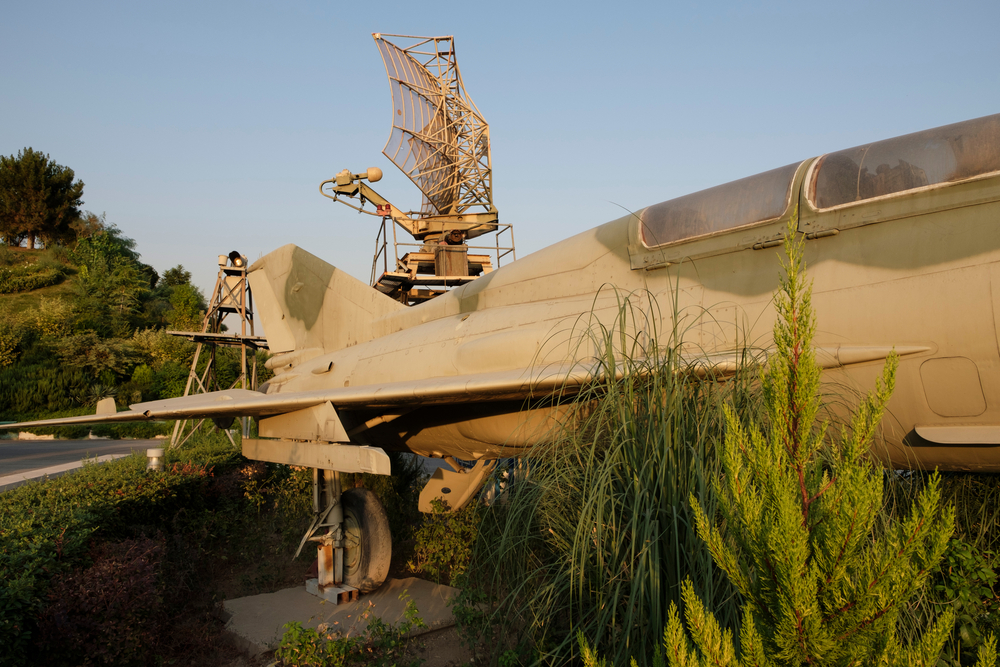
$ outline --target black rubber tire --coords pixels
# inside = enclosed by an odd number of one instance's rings
[[[374,591],[380,587],[388,575],[392,553],[391,537],[387,515],[377,496],[368,489],[356,488],[342,493],[341,498],[344,511],[344,532],[345,540],[344,563],[344,583],[358,589],[363,593]]]

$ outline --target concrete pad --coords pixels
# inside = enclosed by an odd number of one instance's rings
[[[377,616],[390,625],[396,626],[404,619],[405,600],[399,600],[404,591],[414,602],[422,619],[428,628],[413,634],[419,634],[452,626],[456,622],[447,602],[460,591],[455,588],[411,577],[404,579],[391,579],[375,592],[361,597],[357,602],[335,605],[307,592],[304,585],[271,593],[224,601],[223,608],[227,633],[237,646],[253,656],[277,648],[284,631],[284,624],[298,620],[304,627],[315,628],[323,622],[332,631],[340,631],[346,636],[356,636],[364,632],[369,618]]]

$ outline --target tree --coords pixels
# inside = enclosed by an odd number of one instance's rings
[[[78,241],[70,252],[70,256],[79,268],[76,286],[80,306],[77,326],[83,330],[91,329],[103,335],[127,336],[142,323],[142,307],[158,281],[158,276],[153,268],[141,262],[133,239],[126,237],[115,224],[104,224],[101,229]]]
[[[190,284],[192,277],[191,272],[186,270],[181,264],[169,269],[164,272],[162,279],[163,283],[169,287],[173,287]]]
[[[207,308],[204,297],[199,289],[189,283],[184,283],[172,287],[169,299],[172,309],[168,316],[168,321],[176,330],[199,330],[204,318],[204,312]]]
[[[74,179],[75,175],[72,169],[58,164],[48,156],[29,147],[19,152],[17,156],[0,156],[0,234],[8,245],[19,245],[26,238],[28,247],[33,249],[37,238],[46,245],[70,241],[76,236],[73,226],[80,216],[84,183]]]
[[[747,427],[728,409],[723,456],[724,477],[714,483],[721,516],[706,516],[696,498],[690,498],[699,533],[706,542],[717,565],[724,570],[744,598],[744,611],[738,655],[730,631],[723,631],[696,595],[689,579],[682,591],[687,627],[697,649],[691,646],[676,607],[672,603],[664,638],[666,658],[672,667],[700,665],[935,665],[953,621],[951,611],[943,613],[918,641],[906,646],[897,635],[897,617],[908,600],[919,590],[941,558],[953,529],[953,508],[942,509],[937,474],[933,475],[904,520],[878,524],[883,502],[883,473],[865,454],[893,388],[897,357],[890,357],[880,380],[837,437],[828,437],[825,424],[818,424],[820,374],[812,344],[815,322],[810,303],[810,286],[803,280],[802,243],[790,225],[786,242],[787,263],[781,289],[775,300],[778,316],[774,331],[776,352],[762,378],[768,423]]]
[[[88,238],[107,229],[106,215],[104,212],[99,216],[92,212],[86,211],[80,216],[70,225],[77,240]]]

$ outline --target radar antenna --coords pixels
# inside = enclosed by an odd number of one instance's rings
[[[393,131],[382,152],[416,184],[423,194],[422,216],[461,214],[479,209],[497,216],[492,200],[489,127],[465,89],[455,56],[454,37],[420,38],[390,35],[413,43],[403,48],[376,34],[375,38],[386,68],[393,98]]]
[[[372,286],[406,303],[414,303],[438,295],[448,288],[468,282],[500,265],[501,258],[514,253],[512,226],[499,223],[497,209],[493,203],[489,127],[466,90],[457,64],[453,37],[420,37],[374,33],[374,37],[387,71],[393,103],[392,132],[382,152],[423,192],[420,211],[402,212],[362,181],[377,182],[383,175],[377,167],[358,174],[345,169],[319,186],[322,194],[362,212],[381,217],[383,224],[377,240],[372,273]],[[467,246],[467,241],[489,233],[497,233],[496,243],[489,246]],[[387,221],[392,222],[396,266],[389,268]],[[397,224],[420,243],[401,243],[396,235]],[[501,246],[499,235],[509,231],[509,245]],[[400,246],[414,246],[418,249],[400,256]],[[341,197],[360,200],[359,207],[345,201]],[[385,269],[377,278],[380,257]],[[375,212],[364,209],[369,202],[375,205]],[[481,254],[468,254],[468,250],[487,251]]]

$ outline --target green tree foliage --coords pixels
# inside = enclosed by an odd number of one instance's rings
[[[183,265],[180,264],[165,271],[161,281],[167,286],[174,287],[184,285],[190,285],[192,277],[191,272],[184,269]]]
[[[92,376],[96,377],[109,370],[112,374],[128,377],[141,358],[129,340],[113,339],[101,339],[93,330],[62,338],[54,342],[54,350],[66,365],[79,367],[88,370]]]
[[[139,264],[139,254],[136,250],[136,241],[124,235],[122,231],[113,223],[107,224],[102,217],[100,227],[90,235],[78,241],[71,252],[71,257],[76,264],[93,269],[104,263],[121,261]]]
[[[828,437],[826,425],[817,423],[820,373],[812,346],[815,322],[810,299],[811,286],[803,278],[802,242],[790,226],[786,244],[785,275],[776,302],[778,316],[774,331],[776,351],[762,379],[768,420],[764,427],[743,425],[731,409],[727,411],[728,428],[723,451],[724,475],[713,483],[719,510],[718,516],[704,513],[697,498],[691,497],[699,532],[717,562],[740,592],[744,603],[739,653],[728,630],[724,632],[687,581],[682,593],[688,630],[696,648],[691,646],[675,605],[671,605],[664,641],[668,663],[677,667],[693,665],[935,665],[953,622],[951,610],[945,612],[916,640],[905,646],[899,639],[897,623],[900,612],[941,560],[953,528],[953,509],[941,509],[939,482],[936,474],[917,497],[907,516],[881,525],[878,521],[883,505],[883,474],[865,454],[892,390],[897,359],[891,356],[874,391],[865,398],[838,437]]]
[[[8,245],[18,245],[26,239],[28,248],[34,248],[37,238],[47,246],[72,240],[75,236],[74,224],[80,217],[79,207],[82,203],[84,183],[76,179],[72,169],[58,164],[47,155],[29,148],[19,151],[17,156],[0,156],[0,234]]]
[[[207,303],[201,291],[191,283],[191,274],[181,264],[166,270],[144,305],[144,316],[149,326],[166,327],[174,330],[201,331],[204,313],[207,309]]]
[[[142,263],[134,241],[103,217],[87,213],[81,220],[78,240],[72,247],[28,252],[0,246],[0,420],[20,420],[81,412],[96,393],[116,395],[121,405],[180,395],[184,388],[192,359],[193,343],[164,333],[165,326],[199,330],[205,298],[190,282],[190,274],[179,265],[167,272],[169,280],[160,281],[154,269]],[[239,374],[239,358],[229,350],[220,350],[215,362],[221,382],[231,384]],[[29,295],[42,284],[31,283],[51,273],[72,279],[71,287],[50,295]],[[19,294],[9,299],[2,296],[6,285]],[[133,380],[134,368],[146,368]]]
[[[127,337],[142,324],[143,306],[158,281],[158,276],[153,269],[139,260],[135,241],[125,236],[117,226],[111,224],[96,233],[79,241],[69,255],[79,267],[77,290],[81,322],[79,328],[92,330],[104,336]]]
[[[77,239],[83,239],[88,238],[102,231],[107,227],[106,218],[106,214],[103,213],[99,216],[92,212],[86,210],[71,226],[75,233]]]
[[[167,321],[175,330],[192,331],[201,331],[205,311],[207,307],[204,297],[199,289],[188,283],[182,283],[170,288],[169,302],[172,309],[167,316]]]

